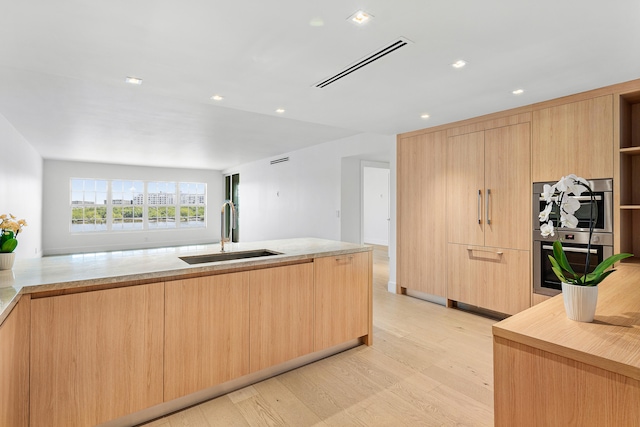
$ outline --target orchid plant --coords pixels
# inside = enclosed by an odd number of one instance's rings
[[[633,256],[633,254],[625,253],[614,255],[602,261],[593,271],[589,273],[589,267],[591,243],[594,227],[594,220],[595,198],[588,181],[572,174],[562,178],[554,185],[545,184],[543,188],[543,196],[547,206],[539,215],[541,236],[546,237],[555,235],[554,226],[550,216],[554,209],[559,209],[560,222],[559,227],[577,228],[578,220],[574,214],[582,206],[576,198],[586,192],[590,197],[589,236],[587,247],[586,259],[584,272],[575,272],[569,263],[559,240],[553,242],[553,255],[549,255],[553,270],[560,281],[567,283],[582,286],[596,286],[615,270],[609,268],[615,263],[623,259]]]
[[[11,214],[2,214],[0,217],[0,253],[10,253],[14,251],[18,244],[17,235],[21,232],[23,227],[28,225],[24,219],[16,220],[15,216]]]

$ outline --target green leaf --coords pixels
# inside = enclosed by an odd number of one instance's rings
[[[9,239],[6,239],[2,244],[0,247],[0,252],[5,253],[9,253],[14,251],[18,244],[18,243],[17,239],[13,238]]]
[[[564,252],[560,241],[556,240],[553,244],[553,256],[558,263],[561,269],[570,273],[574,277],[578,276],[576,274],[570,265],[566,256]]]
[[[604,271],[615,263],[623,259],[633,256],[633,254],[625,253],[621,253],[609,257],[601,262],[594,270],[592,274],[598,275],[603,273]]]

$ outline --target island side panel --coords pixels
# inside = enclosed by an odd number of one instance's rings
[[[30,296],[22,296],[15,307],[5,320],[0,327],[0,426],[25,427],[29,426],[29,344],[30,322]]]
[[[591,427],[640,426],[640,381],[590,365],[502,338],[494,336],[494,410],[496,427],[523,425],[547,425]]]

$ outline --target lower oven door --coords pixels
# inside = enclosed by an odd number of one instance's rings
[[[552,296],[559,294],[561,291],[561,283],[553,271],[549,255],[553,255],[553,251],[552,242],[546,241],[534,241],[534,293]],[[587,244],[580,244],[563,242],[563,249],[567,257],[569,263],[575,272],[580,273],[584,272],[587,256]],[[589,272],[593,271],[597,265],[605,259],[612,255],[613,251],[612,246],[592,244],[589,250]]]

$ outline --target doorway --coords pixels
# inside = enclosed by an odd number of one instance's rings
[[[240,217],[239,194],[239,187],[240,179],[239,174],[225,175],[225,187],[224,194],[225,200],[231,200],[234,205],[236,210],[235,229],[231,229],[231,234],[229,234],[229,221],[225,226],[225,234],[231,236],[231,241],[235,243],[239,242],[240,230]],[[229,206],[225,207],[227,218],[229,218],[230,212]]]
[[[362,176],[363,181],[362,194],[362,237],[363,243],[385,246],[389,247],[390,225],[390,170],[387,164],[370,163],[367,166],[363,165]]]

